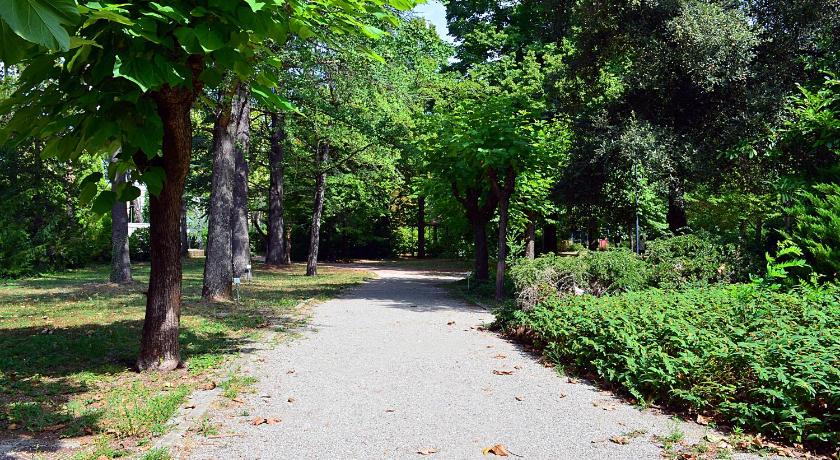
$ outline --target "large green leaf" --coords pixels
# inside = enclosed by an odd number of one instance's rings
[[[33,46],[14,32],[5,22],[0,21],[0,60],[7,65],[15,64],[26,57],[28,48]]]
[[[29,41],[53,49],[68,50],[70,45],[70,37],[66,27],[75,25],[81,18],[75,0],[1,0],[0,5],[0,17],[15,33]]]

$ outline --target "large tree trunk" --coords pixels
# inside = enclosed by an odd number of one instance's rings
[[[674,179],[669,186],[667,221],[671,232],[676,235],[685,233],[688,225],[686,212],[686,208],[684,194],[684,190],[681,181]]]
[[[329,159],[329,151],[330,147],[327,142],[322,142],[316,151],[316,161],[317,173],[315,191],[315,195],[310,233],[310,243],[306,273],[307,276],[315,276],[317,273],[317,266],[320,235],[321,218],[324,202],[326,183],[326,164]]]
[[[151,265],[145,317],[137,366],[139,370],[172,370],[180,365],[179,331],[181,300],[181,266],[179,228],[181,213],[181,198],[183,194],[185,180],[189,169],[192,143],[192,131],[190,111],[196,94],[202,90],[197,82],[193,89],[165,87],[154,95],[163,127],[162,156],[153,160],[153,164],[163,168],[166,178],[159,195],[150,197],[150,209]],[[200,60],[191,59],[189,63],[195,79],[203,67]]]
[[[188,235],[187,212],[187,203],[186,199],[182,196],[181,209],[181,224],[180,228],[181,248],[181,253],[182,257],[186,257],[188,255],[189,245]]]
[[[239,112],[237,92],[235,88],[231,96],[233,103],[225,96],[218,111],[214,127],[213,142],[214,155],[206,253],[202,296],[205,300],[218,301],[231,298],[233,272],[232,255],[232,225],[235,165],[236,161],[235,142],[237,131],[237,125],[234,115]]]
[[[142,210],[141,197],[138,197],[130,202],[130,206],[131,212],[130,218],[133,223],[143,223],[143,217]]]
[[[508,166],[505,172],[504,182],[500,184],[495,170],[489,169],[488,174],[492,182],[494,191],[499,200],[499,222],[498,245],[498,252],[496,276],[495,299],[500,302],[504,297],[504,281],[506,268],[507,250],[507,231],[509,216],[509,211],[510,199],[515,187],[516,172],[512,166]]]
[[[472,222],[475,250],[474,271],[474,275],[477,280],[485,281],[489,279],[489,256],[487,230],[487,222],[477,220]]]
[[[272,134],[270,140],[269,160],[270,176],[269,197],[268,238],[265,264],[277,266],[291,263],[285,256],[286,252],[284,233],[285,226],[284,217],[284,166],[285,140],[286,136],[284,123],[286,118],[282,114],[272,113],[271,120]]]
[[[418,213],[417,217],[418,235],[418,242],[417,257],[422,259],[426,257],[425,242],[425,231],[426,227],[425,218],[425,197],[421,195],[418,198]]]
[[[127,203],[122,201],[116,201],[113,205],[111,210],[112,226],[111,236],[112,240],[112,258],[110,278],[111,282],[123,284],[132,282],[129,248]],[[117,173],[112,185],[112,191],[116,193],[118,186],[126,180],[126,173]],[[112,161],[116,161],[116,154],[112,157]]]
[[[231,219],[232,235],[232,251],[233,273],[234,277],[242,277],[247,271],[251,264],[250,255],[250,243],[248,227],[248,168],[246,156],[249,148],[250,140],[250,91],[246,84],[241,84],[235,96],[238,103],[234,103],[234,116],[237,127],[235,143],[235,164],[233,206]]]
[[[535,257],[536,243],[536,232],[535,213],[530,212],[527,213],[528,221],[526,229],[525,240],[525,256],[532,261]]]

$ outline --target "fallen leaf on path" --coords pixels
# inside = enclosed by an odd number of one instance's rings
[[[629,439],[627,437],[623,436],[614,436],[610,438],[611,442],[622,445],[625,445],[629,443]]]
[[[525,399],[524,396],[515,396],[515,399],[518,401],[523,401]]]
[[[446,323],[448,324],[446,325],[450,325],[450,326],[455,324],[455,321],[450,321]]]
[[[491,345],[487,345],[486,348],[492,348],[495,346]]]
[[[505,359],[506,357],[506,355],[500,353],[500,354],[495,355],[494,358],[499,359]]]
[[[265,420],[268,425],[274,425],[278,424],[283,420],[276,418],[269,418]]]
[[[522,369],[522,365],[515,365],[514,368],[517,369]]]
[[[190,404],[183,407],[186,409],[194,409],[196,407],[195,404]]]
[[[482,451],[483,455],[488,455],[486,454],[491,453],[498,456],[502,456],[506,457],[510,455],[510,453],[504,445],[500,444],[496,444],[496,445],[486,448]]]
[[[101,456],[97,457],[97,460],[109,460],[109,457],[105,455],[99,455]]]
[[[710,423],[710,419],[701,415],[698,414],[696,418],[696,422],[701,425],[707,425]]]
[[[250,423],[255,426],[261,425],[267,423],[267,419],[263,417],[256,417],[252,419]]]
[[[292,403],[296,402],[296,398],[295,398],[291,396],[289,397],[288,397],[287,401],[288,403]]]
[[[510,370],[493,370],[493,374],[498,375],[512,375],[514,371]]]
[[[18,425],[14,423],[10,424],[7,427],[8,430],[14,430],[18,429]]]
[[[579,380],[571,377],[568,377],[567,380],[568,383],[575,384],[579,383]]]
[[[418,450],[417,453],[424,456],[427,456],[438,452],[438,449],[434,448],[425,448]]]
[[[563,393],[560,393],[558,397],[562,399],[563,398],[567,397],[567,394]]]
[[[214,381],[210,381],[201,385],[200,389],[207,391],[212,390],[216,388],[216,384]]]
[[[235,398],[231,398],[231,401],[238,403],[244,403],[244,400],[242,398],[238,397],[233,397]]]
[[[392,413],[396,411],[396,409],[394,409],[388,408],[390,409],[385,409],[385,412],[390,413]]]
[[[289,369],[287,372],[287,374],[294,374],[295,372],[295,370],[293,369]]]

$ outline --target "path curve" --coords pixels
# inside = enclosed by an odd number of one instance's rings
[[[435,451],[428,458],[455,459],[487,459],[481,449],[500,443],[524,459],[661,459],[662,450],[652,437],[669,435],[677,425],[695,443],[708,431],[698,424],[673,422],[668,416],[628,405],[588,384],[573,381],[544,366],[518,346],[476,326],[491,322],[493,314],[453,298],[441,284],[458,278],[453,275],[372,266],[379,278],[344,292],[341,297],[317,306],[311,322],[301,338],[273,348],[250,360],[249,372],[259,380],[253,393],[243,395],[244,404],[209,412],[212,421],[220,427],[217,437],[193,436],[188,458],[199,460],[244,458],[285,459],[362,459],[425,458],[419,451]],[[641,434],[623,445],[611,442],[610,438],[635,431]],[[282,419],[281,423],[252,426],[254,416]],[[495,371],[512,371],[511,375],[496,375]]]

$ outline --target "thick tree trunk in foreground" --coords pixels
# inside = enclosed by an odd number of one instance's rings
[[[498,245],[498,253],[496,277],[495,299],[500,302],[504,297],[504,280],[506,268],[507,248],[507,230],[509,218],[509,211],[510,199],[515,187],[516,172],[512,166],[507,167],[502,185],[500,184],[495,170],[489,169],[488,174],[492,182],[494,192],[497,196],[499,200],[499,222]]]
[[[233,272],[232,257],[232,224],[235,164],[235,140],[237,132],[237,123],[232,115],[238,113],[237,93],[234,89],[232,98],[235,103],[223,102],[218,112],[214,127],[213,142],[214,155],[208,227],[208,236],[204,272],[202,296],[205,300],[218,301],[231,298]]]
[[[190,112],[195,95],[202,90],[197,83],[193,89],[165,87],[154,95],[160,117],[163,125],[162,156],[155,159],[153,164],[164,168],[166,178],[159,195],[150,197],[150,215],[151,257],[149,287],[140,350],[137,364],[138,370],[172,370],[180,365],[179,331],[181,300],[181,266],[179,228],[181,213],[181,198],[183,194],[185,179],[189,169],[192,143],[192,130]],[[201,71],[202,65],[200,61],[191,59],[189,63],[195,79]]]
[[[132,282],[131,267],[129,249],[128,220],[127,203],[122,201],[116,201],[111,209],[112,227],[111,235],[112,241],[112,258],[110,278],[111,282],[123,284]],[[118,185],[126,181],[126,173],[117,173],[116,177],[112,184],[112,190],[116,193]],[[116,153],[112,159],[112,161],[116,161]]]
[[[326,184],[326,164],[329,159],[329,153],[330,147],[327,142],[323,142],[318,148],[316,152],[316,162],[317,172],[313,213],[310,231],[310,243],[306,273],[307,276],[315,276],[317,273],[317,265],[319,246],[321,219],[323,208]]]
[[[685,233],[688,225],[686,211],[684,192],[681,181],[673,180],[669,186],[667,218],[669,229],[673,234],[677,235]]]
[[[181,226],[180,230],[181,246],[181,253],[182,257],[186,257],[188,255],[189,245],[188,235],[187,220],[187,204],[186,199],[182,196],[181,211]]]
[[[536,242],[536,225],[535,221],[536,215],[532,212],[527,213],[528,221],[525,236],[525,254],[526,258],[532,260],[535,258]]]
[[[235,166],[233,204],[231,220],[232,236],[232,253],[233,277],[242,277],[251,265],[250,252],[250,241],[248,229],[248,168],[246,156],[249,148],[250,140],[250,89],[245,85],[241,83],[235,96],[237,100],[234,104],[234,121],[237,126],[235,142]]]
[[[270,138],[269,163],[270,173],[269,200],[268,235],[265,264],[274,266],[285,265],[291,263],[286,257],[286,247],[284,235],[285,226],[284,219],[284,168],[285,140],[286,136],[284,124],[285,120],[283,114],[271,113],[272,134]]]
[[[489,257],[487,233],[486,234],[487,225],[492,217],[498,203],[498,198],[492,190],[483,191],[476,187],[468,188],[462,193],[456,182],[451,182],[452,193],[464,208],[473,231],[475,250],[474,273],[477,280],[485,281],[489,279]]]
[[[418,196],[418,219],[417,223],[418,229],[418,247],[417,258],[425,258],[426,254],[425,245],[425,231],[426,227],[425,218],[425,196]]]

